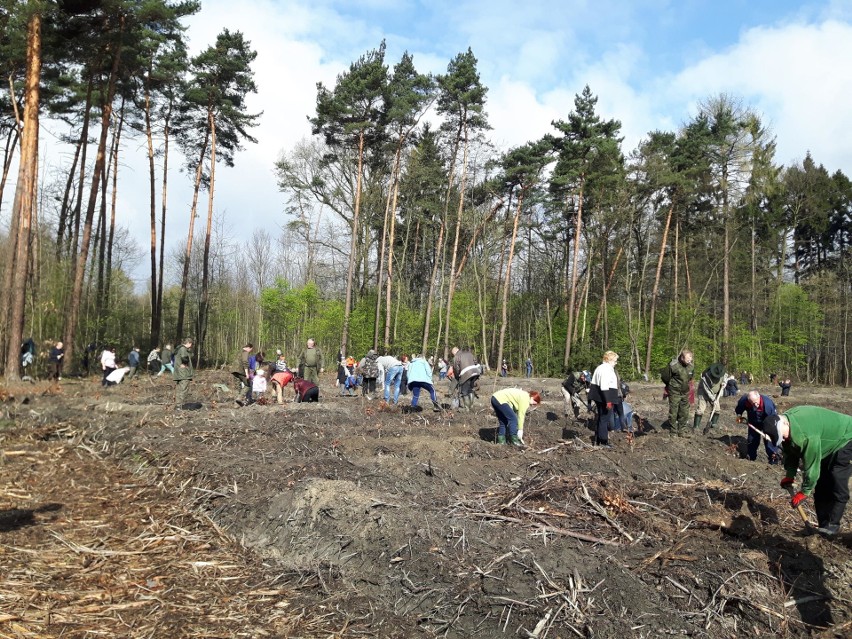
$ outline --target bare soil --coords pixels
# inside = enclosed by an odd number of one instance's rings
[[[734,398],[725,398],[719,431],[678,438],[662,428],[666,410],[659,384],[632,384],[631,399],[645,427],[631,442],[623,433],[612,434],[613,450],[592,449],[589,423],[564,418],[558,379],[487,379],[473,414],[452,411],[446,396],[442,413],[410,411],[410,394],[396,408],[360,397],[340,397],[330,378],[323,380],[321,403],[236,406],[225,373],[205,372],[190,387],[202,409],[176,412],[171,406],[172,383],[159,377],[101,390],[97,380],[63,380],[60,386],[22,385],[5,389],[0,430],[0,637],[544,637],[775,636],[852,636],[852,533],[829,540],[809,532],[778,484],[783,472],[760,453],[757,463],[742,459],[746,431],[734,422]],[[542,391],[546,401],[527,421],[525,450],[494,444],[496,422],[487,400],[495,386],[517,385]],[[791,398],[775,398],[781,410],[800,403],[852,413],[852,389],[794,387]]]

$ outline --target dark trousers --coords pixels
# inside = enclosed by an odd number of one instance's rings
[[[839,525],[849,499],[849,481],[852,474],[852,440],[845,447],[834,453],[823,458],[820,465],[820,475],[813,494],[814,506],[819,526],[832,525]]]
[[[377,378],[373,377],[371,378],[365,377],[363,380],[362,390],[362,394],[366,395],[369,394],[375,394],[376,390],[376,384]]]
[[[421,389],[427,390],[433,403],[437,403],[437,397],[433,385],[425,382],[415,382],[417,381],[408,383],[408,387],[412,392],[412,399],[411,406],[417,406]]]
[[[517,437],[518,427],[518,419],[517,415],[509,403],[500,403],[497,399],[492,396],[491,403],[493,409],[498,419],[499,424],[498,431],[498,436],[505,436],[507,435],[511,438]]]
[[[107,376],[116,370],[114,367],[105,367],[103,370],[102,386],[107,386],[111,384],[107,380]]]
[[[319,402],[319,387],[312,387],[302,396],[297,395],[297,402]]]
[[[598,419],[596,433],[596,443],[601,444],[608,443],[608,432],[614,429],[615,425],[615,413],[619,410],[619,415],[623,417],[620,404],[613,404],[613,408],[607,409],[605,402],[595,402],[598,409]]]
[[[763,439],[761,435],[753,430],[752,428],[748,428],[747,437],[747,456],[749,460],[756,461],[759,446],[762,440],[764,442],[764,446],[769,464],[775,464],[777,461],[777,457],[769,443]]]

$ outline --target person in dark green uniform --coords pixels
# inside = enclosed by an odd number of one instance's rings
[[[767,417],[761,426],[771,443],[782,448],[784,455],[785,476],[781,481],[782,488],[792,488],[801,461],[803,474],[800,490],[793,495],[790,505],[797,507],[810,496],[813,497],[819,532],[831,536],[836,535],[849,498],[849,480],[852,475],[852,416],[814,406],[797,406],[786,411],[782,414]]]
[[[173,379],[176,383],[175,396],[175,406],[179,411],[185,403],[187,390],[194,375],[194,371],[192,363],[192,347],[194,342],[192,338],[186,337],[182,342],[175,352]]]
[[[669,404],[669,423],[672,430],[676,435],[681,436],[687,432],[689,416],[689,403],[690,383],[694,376],[693,353],[689,350],[685,349],[661,371],[661,378],[667,389]]]

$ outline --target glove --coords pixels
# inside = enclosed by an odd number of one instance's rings
[[[739,423],[744,423],[748,420],[746,418],[741,415],[737,417],[736,422]]]
[[[613,403],[611,402],[607,402],[606,404],[606,408],[607,410],[611,410],[613,407]]]
[[[780,485],[781,487],[787,489],[785,488],[791,487],[794,483],[794,478],[785,477],[781,480]]]
[[[791,506],[795,508],[799,507],[799,505],[808,497],[802,492],[798,492],[791,498]]]

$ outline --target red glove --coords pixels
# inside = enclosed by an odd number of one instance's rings
[[[796,508],[808,497],[802,492],[798,492],[792,497],[791,502],[792,507]]]
[[[794,484],[794,478],[785,477],[781,480],[780,485],[781,487],[786,489]]]
[[[611,410],[613,407],[613,403],[611,402],[607,402],[606,404],[606,408],[607,410]]]

